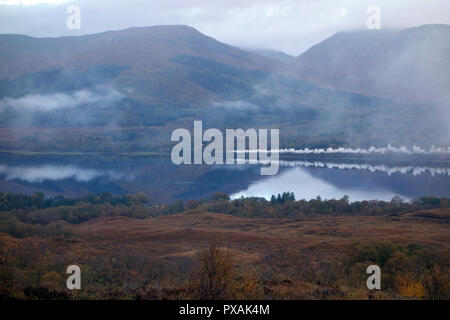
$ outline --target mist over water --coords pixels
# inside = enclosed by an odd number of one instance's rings
[[[10,166],[0,165],[0,175],[5,175],[5,180],[20,180],[32,183],[41,183],[45,181],[58,181],[68,179],[72,179],[78,182],[86,182],[103,177],[115,180],[119,180],[124,178],[124,174],[110,170],[105,171],[93,169],[80,168],[75,166],[67,165],[54,165],[32,166]]]

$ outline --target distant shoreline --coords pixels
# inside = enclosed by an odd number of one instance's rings
[[[443,155],[397,155],[394,157],[387,157],[384,155],[365,155],[355,156],[355,154],[341,155],[341,156],[322,154],[323,155],[311,154],[298,155],[296,154],[282,154],[279,158],[287,161],[302,160],[331,161],[352,161],[377,162],[381,161],[385,163],[410,163],[412,160],[414,163],[423,164],[431,163],[438,164],[446,164],[450,163],[450,157]],[[7,156],[11,155],[20,156],[112,156],[137,157],[141,156],[164,157],[170,157],[170,152],[156,152],[152,151],[130,152],[123,151],[117,152],[101,152],[61,151],[42,151],[20,150],[10,150],[0,149],[0,156]]]
[[[26,156],[45,155],[49,155],[72,156],[85,156],[100,155],[104,156],[105,155],[128,156],[170,156],[170,153],[158,152],[116,152],[118,153],[112,152],[88,152],[66,151],[41,151],[19,150],[0,150],[0,155],[5,154],[9,154]]]

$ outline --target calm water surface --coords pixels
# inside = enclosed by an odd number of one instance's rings
[[[297,199],[308,199],[315,198],[319,195],[324,199],[338,199],[347,194],[352,201],[359,200],[389,200],[397,194],[407,200],[425,195],[450,196],[450,170],[448,165],[436,163],[391,163],[355,161],[337,161],[329,159],[314,159],[290,161],[280,161],[280,172],[274,176],[260,176],[258,165],[208,166],[176,166],[172,164],[169,157],[109,157],[29,156],[2,156],[0,160],[0,191],[29,194],[38,191],[44,192],[48,196],[62,195],[70,197],[91,193],[110,192],[114,194],[121,194],[143,192],[156,202],[170,202],[177,199],[206,198],[218,191],[226,192],[236,198],[243,196],[255,196],[270,199],[270,195],[289,191],[294,192]]]

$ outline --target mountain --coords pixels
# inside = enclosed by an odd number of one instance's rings
[[[301,55],[292,63],[291,68],[304,79],[320,85],[374,96],[391,97],[403,100],[416,101],[449,101],[450,83],[450,25],[425,25],[400,31],[376,31],[369,30],[338,33],[311,48]]]
[[[12,96],[19,97],[25,94],[79,90],[101,84],[114,84],[116,88],[125,89],[125,94],[148,102],[161,103],[197,103],[206,97],[228,96],[238,95],[247,88],[248,80],[262,73],[270,72],[277,63],[273,60],[222,43],[201,33],[192,27],[177,25],[134,28],[82,36],[53,38],[36,38],[20,35],[0,35],[0,61],[6,62],[0,64],[0,97]]]
[[[320,88],[301,81],[296,77],[287,77],[286,64],[279,61],[284,54],[274,53],[279,58],[274,59],[226,45],[187,26],[153,26],[155,27],[133,28],[84,36],[53,38],[36,38],[20,35],[0,35],[0,60],[9,62],[0,64],[0,125],[25,125],[32,124],[49,126],[92,125],[118,124],[122,126],[147,125],[164,125],[182,118],[210,119],[216,125],[225,125],[225,120],[234,125],[250,124],[249,112],[253,114],[252,119],[261,122],[295,120],[307,121],[317,116],[319,109],[329,105],[329,100],[333,96],[333,105],[340,108],[354,100],[360,104],[367,99]]]
[[[283,147],[309,147],[387,145],[444,144],[450,141],[448,126],[449,109],[445,99],[448,92],[448,42],[444,41],[449,26],[425,26],[400,32],[389,31],[339,33],[287,63],[280,62],[287,56],[279,53],[254,53],[226,45],[187,26],[154,26],[73,37],[49,38],[35,38],[22,35],[0,35],[0,150],[11,150],[116,151],[169,150],[171,132],[178,127],[191,128],[194,119],[203,121],[205,127],[224,128],[279,128]],[[418,95],[428,99],[436,97],[432,104],[418,100]]]

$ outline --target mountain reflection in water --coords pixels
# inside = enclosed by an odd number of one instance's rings
[[[270,199],[271,195],[289,191],[294,192],[297,199],[312,199],[319,195],[324,199],[338,199],[347,194],[351,201],[376,199],[389,201],[396,194],[407,200],[427,195],[450,196],[450,168],[436,165],[395,165],[363,163],[346,163],[320,159],[303,161],[280,161],[280,172],[274,176],[260,176],[258,165],[221,165],[179,166],[173,165],[168,157],[132,157],[110,158],[88,157],[11,157],[0,158],[0,192],[28,193],[43,192],[48,196],[62,195],[70,197],[93,193],[110,192],[114,194],[121,194],[143,192],[153,200],[159,202],[170,202],[177,199],[206,198],[218,191],[230,194],[232,198],[255,196]]]

